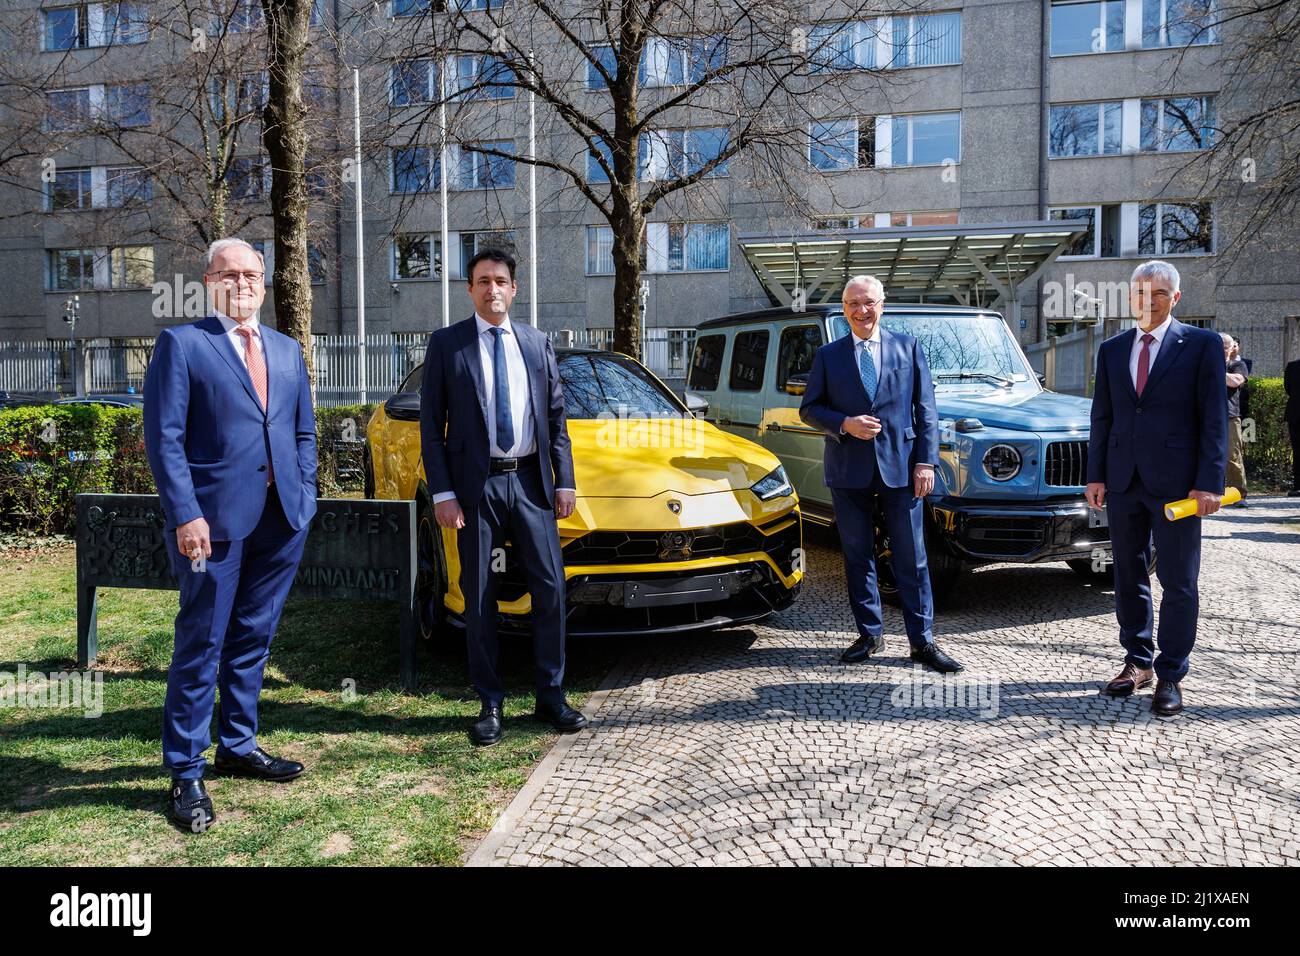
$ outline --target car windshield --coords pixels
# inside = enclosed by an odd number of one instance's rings
[[[565,402],[566,416],[571,419],[596,419],[604,417],[653,418],[684,415],[687,410],[670,391],[630,358],[604,353],[571,353],[560,358],[558,365]]]
[[[881,319],[883,328],[915,336],[923,347],[936,387],[956,385],[1005,387],[1020,386],[1038,390],[1037,380],[1003,321],[995,316],[896,314],[886,314]],[[849,326],[843,315],[834,315],[831,320],[836,338],[849,333]]]

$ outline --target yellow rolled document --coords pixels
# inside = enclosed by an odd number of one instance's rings
[[[1197,515],[1197,504],[1194,499],[1188,498],[1168,503],[1164,506],[1165,516],[1170,522],[1191,516]],[[1221,498],[1221,506],[1225,507],[1240,501],[1242,497],[1239,490],[1235,488],[1227,488]]]

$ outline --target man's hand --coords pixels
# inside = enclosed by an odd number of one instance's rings
[[[1089,506],[1095,510],[1101,511],[1105,507],[1106,487],[1104,482],[1094,482],[1086,484],[1085,494],[1085,498]]]
[[[435,504],[435,518],[438,525],[444,528],[459,529],[465,526],[464,514],[456,498],[452,498]]]
[[[209,527],[204,517],[199,517],[176,527],[177,545],[180,553],[191,560],[195,560],[201,556],[207,558],[211,556],[212,552]]]
[[[863,440],[873,439],[882,429],[882,425],[879,419],[868,415],[860,415],[858,416],[846,417],[843,423],[843,429],[845,433]]]
[[[1221,495],[1210,492],[1204,492],[1193,489],[1189,493],[1188,497],[1196,501],[1197,507],[1197,516],[1204,517],[1215,513],[1221,509]]]
[[[574,511],[576,504],[576,492],[567,490],[555,490],[555,503],[554,508],[557,519],[562,520],[570,516]]]
[[[1227,373],[1225,377],[1227,387],[1232,388],[1240,387],[1246,380],[1245,376],[1238,373]]]
[[[935,475],[933,466],[927,465],[917,465],[914,469],[914,497],[919,498],[924,498],[933,491],[935,482]]]

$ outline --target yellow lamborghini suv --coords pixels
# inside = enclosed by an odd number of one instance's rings
[[[666,385],[631,357],[603,350],[557,348],[575,469],[577,498],[575,513],[558,524],[567,580],[567,626],[568,634],[675,633],[756,621],[793,603],[803,579],[801,517],[796,495],[777,457],[761,446],[722,431],[702,419],[703,408],[688,409]],[[420,624],[425,638],[434,638],[445,625],[464,626],[456,531],[437,527],[420,455],[419,408],[422,366],[417,366],[369,421],[364,459],[367,498],[414,499],[418,504]],[[523,576],[507,542],[504,576],[498,595],[502,629],[527,629],[530,600]]]

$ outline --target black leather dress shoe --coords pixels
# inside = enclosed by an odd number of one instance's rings
[[[578,711],[570,707],[565,701],[561,700],[558,704],[545,704],[541,702],[537,703],[534,716],[538,720],[549,724],[557,730],[563,733],[570,733],[579,731],[586,727],[588,723],[587,719]]]
[[[213,766],[215,771],[224,775],[243,776],[278,782],[292,780],[304,772],[305,768],[302,763],[272,757],[259,748],[255,748],[245,755],[236,755],[218,750]]]
[[[932,642],[919,649],[913,649],[911,653],[911,659],[941,673],[959,673],[965,668],[961,664],[938,648],[936,643]]]
[[[842,663],[855,664],[867,661],[871,655],[880,653],[885,649],[886,643],[883,633],[874,638],[860,637],[851,645],[842,652],[840,659]]]
[[[483,746],[495,744],[502,738],[502,711],[500,707],[484,704],[476,721],[470,725],[468,733],[471,741],[476,745]]]
[[[1151,707],[1152,712],[1160,716],[1175,716],[1183,710],[1183,702],[1179,683],[1165,680],[1158,680]]]
[[[173,778],[169,795],[168,815],[176,826],[189,832],[198,833],[204,832],[215,823],[215,815],[212,802],[206,790],[202,779],[185,779]]]

